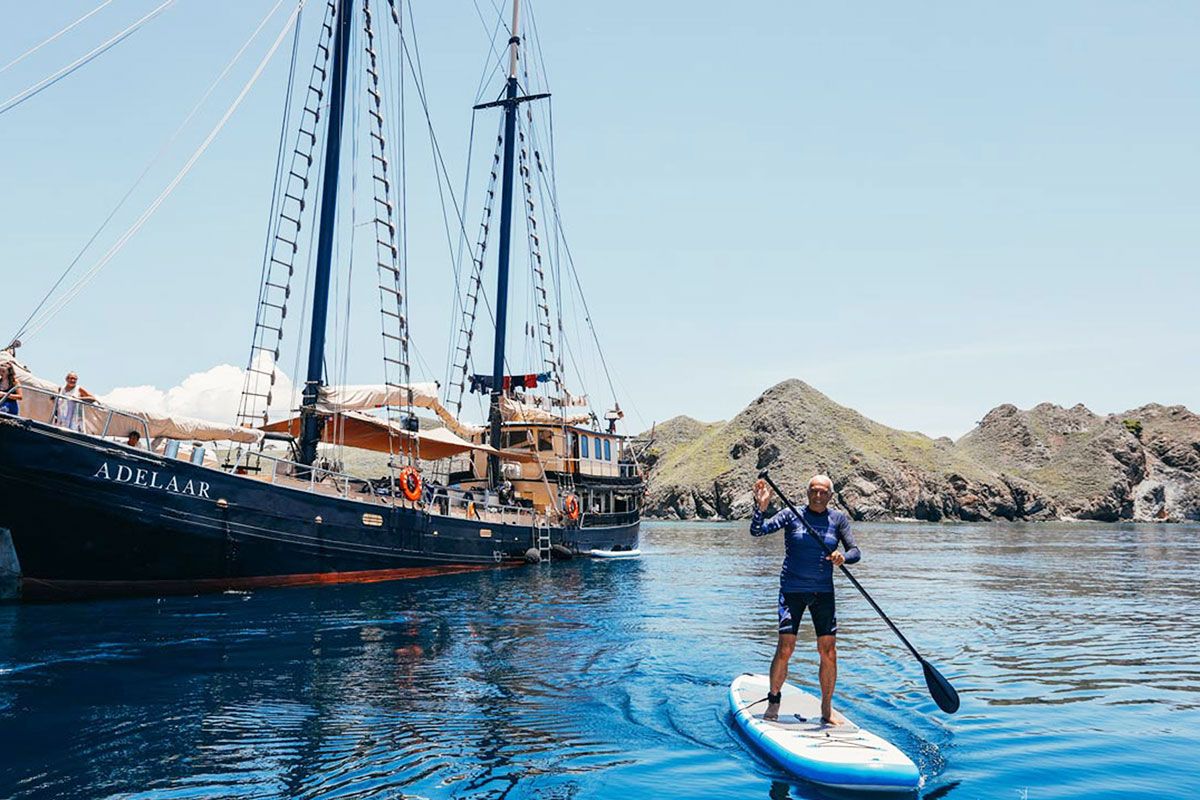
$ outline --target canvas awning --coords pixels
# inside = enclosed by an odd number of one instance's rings
[[[470,451],[475,451],[498,455],[505,460],[536,461],[536,454],[526,451],[505,450],[500,451],[488,446],[467,441],[445,427],[414,432],[404,430],[390,421],[359,412],[347,412],[326,418],[323,441],[337,442],[346,446],[382,452],[392,452],[396,447],[407,455],[415,441],[421,460],[438,460]],[[287,433],[295,437],[300,436],[300,417],[295,417],[263,426],[262,431]],[[390,444],[388,438],[395,438],[396,444]]]

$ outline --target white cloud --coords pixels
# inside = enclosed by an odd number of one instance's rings
[[[172,416],[187,416],[221,422],[233,422],[237,415],[245,382],[246,370],[227,364],[222,364],[205,371],[191,374],[178,385],[165,390],[149,385],[118,387],[100,398],[103,403]],[[282,371],[277,371],[274,385],[271,389],[271,419],[278,419],[287,414],[293,399],[293,383]],[[260,381],[265,388],[268,381],[264,378]],[[262,368],[269,369],[269,359]],[[261,399],[258,408],[262,407]]]

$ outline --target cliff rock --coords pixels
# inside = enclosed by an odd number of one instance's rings
[[[1181,406],[1150,405],[1117,415],[1098,416],[1080,404],[1068,409],[1046,403],[1025,412],[1007,404],[990,411],[975,429],[957,441],[889,428],[835,402],[800,380],[788,380],[769,389],[729,422],[706,423],[679,416],[658,427],[646,455],[650,478],[646,502],[647,515],[671,518],[746,518],[751,512],[751,489],[758,472],[769,467],[775,480],[795,501],[802,502],[808,477],[824,472],[834,481],[835,504],[857,519],[995,520],[1097,519],[1173,520],[1200,519],[1200,418]]]

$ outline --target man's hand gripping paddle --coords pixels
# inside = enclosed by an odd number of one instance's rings
[[[844,565],[839,565],[840,569],[919,662],[922,667],[929,692],[936,704],[946,713],[954,713],[959,709],[960,702],[957,692],[945,677],[934,667],[924,659]],[[833,555],[822,537],[818,535],[801,515],[799,511],[773,481],[765,469],[759,475],[774,491],[793,513],[809,535],[813,537],[828,555]]]

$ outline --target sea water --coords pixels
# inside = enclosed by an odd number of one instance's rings
[[[819,798],[829,794],[784,775],[747,748],[731,722],[725,694],[733,675],[766,669],[773,648],[781,538],[751,539],[744,524],[652,523],[644,525],[642,559],[634,561],[587,560],[391,583],[0,607],[0,797],[163,798],[640,798]],[[914,760],[924,777],[921,798],[1194,798],[1200,791],[1200,526],[1112,524],[859,524],[854,527],[865,557],[852,571],[918,649],[958,688],[963,702],[957,715],[944,715],[929,698],[919,666],[851,586],[838,576],[839,656],[838,704],[853,720],[892,741]],[[815,684],[816,647],[806,618],[790,675],[801,686]]]

